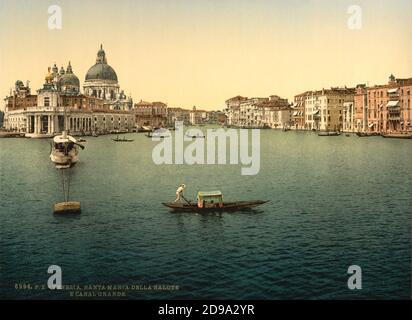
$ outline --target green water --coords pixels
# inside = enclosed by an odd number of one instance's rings
[[[61,172],[55,169],[48,158],[50,148],[48,140],[0,139],[1,170],[0,175],[1,218],[0,231],[0,297],[5,298],[70,298],[68,291],[32,290],[15,290],[15,283],[47,284],[47,268],[53,264],[63,267],[63,284],[113,284],[144,285],[167,284],[180,287],[173,291],[127,290],[127,298],[195,298],[274,299],[409,298],[411,293],[411,221],[412,141],[395,139],[346,137],[320,137],[310,132],[261,130],[260,173],[254,176],[241,176],[241,165],[154,165],[152,158],[153,142],[142,134],[126,134],[134,143],[116,143],[111,140],[114,136],[87,137],[86,149],[80,152],[80,161],[71,171],[71,199],[82,202],[82,213],[78,216],[53,216],[52,203],[62,200]],[[182,182],[186,184],[186,197],[193,199],[198,190],[222,190],[226,200],[264,199],[272,201],[250,212],[211,214],[172,213],[160,203],[174,200],[176,187]],[[362,267],[363,290],[350,291],[347,286],[347,267],[357,264]]]

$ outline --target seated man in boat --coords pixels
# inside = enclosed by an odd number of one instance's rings
[[[181,202],[181,196],[183,196],[183,193],[186,186],[184,185],[186,184],[181,184],[176,191],[176,200],[173,202],[177,203],[175,202]]]

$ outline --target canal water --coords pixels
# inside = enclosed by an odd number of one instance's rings
[[[70,299],[70,292],[80,299],[79,291],[42,289],[50,275],[46,271],[51,264],[62,267],[63,285],[126,285],[126,298],[139,299],[153,298],[180,299],[324,299],[409,298],[411,294],[411,247],[412,141],[376,137],[360,138],[356,136],[320,137],[310,132],[262,130],[260,173],[254,176],[241,176],[241,165],[154,165],[151,152],[157,143],[141,134],[125,134],[135,142],[117,143],[112,141],[113,136],[87,137],[86,149],[80,152],[80,161],[71,171],[70,199],[82,202],[82,213],[77,216],[53,216],[52,204],[63,200],[61,171],[55,169],[48,157],[50,146],[48,140],[0,139],[0,220],[0,298]],[[221,190],[226,200],[264,199],[271,202],[249,212],[210,214],[173,213],[161,203],[174,200],[176,187],[181,183],[186,183],[186,197],[193,200],[198,190]],[[351,264],[362,267],[362,290],[348,290],[348,268]]]

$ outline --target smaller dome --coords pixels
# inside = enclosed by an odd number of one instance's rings
[[[61,86],[65,86],[80,87],[80,82],[78,77],[72,73],[67,73],[63,75],[60,80],[60,84]]]
[[[61,77],[59,81],[60,83],[61,88],[65,91],[75,89],[75,91],[78,91],[80,87],[80,83],[79,79],[73,72],[72,67],[70,61],[69,63],[65,73],[61,75]],[[63,71],[64,73],[64,68]]]

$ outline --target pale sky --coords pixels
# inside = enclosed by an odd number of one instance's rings
[[[18,79],[24,81],[29,80],[33,93],[42,86],[48,65],[67,66],[69,59],[82,85],[87,71],[95,62],[96,54],[102,42],[109,64],[116,70],[121,88],[137,102],[141,99],[148,101],[165,101],[168,105],[190,108],[194,105],[206,109],[222,109],[225,100],[236,95],[252,97],[276,94],[291,100],[294,95],[308,90],[334,86],[353,86],[359,83],[384,84],[391,73],[400,78],[412,77],[412,0],[283,0],[118,0],[114,1],[102,0],[48,0],[0,0],[0,96],[5,97]],[[355,4],[362,8],[362,29],[353,31],[347,27],[348,7]],[[48,30],[48,7],[55,4],[62,8],[62,30]]]

